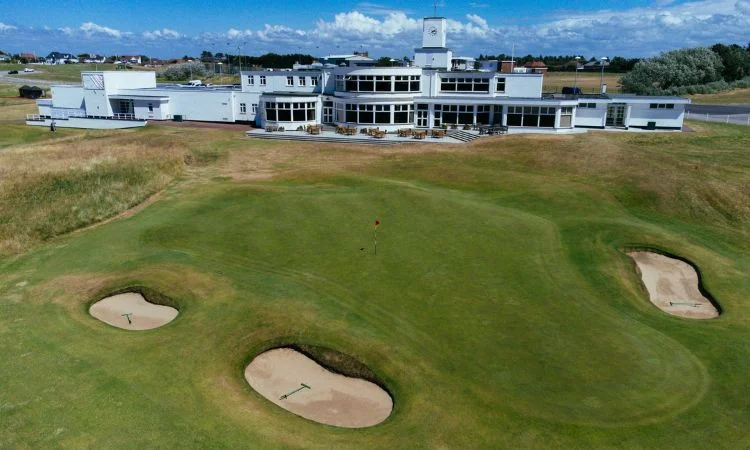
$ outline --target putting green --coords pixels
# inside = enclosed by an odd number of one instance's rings
[[[129,218],[68,237],[3,265],[0,364],[4,379],[1,434],[41,444],[35,430],[58,434],[67,445],[110,445],[245,446],[263,443],[270,446],[399,447],[444,445],[450,447],[619,445],[637,434],[641,446],[693,445],[691,430],[716,412],[716,401],[732,402],[722,386],[714,351],[747,354],[740,348],[713,350],[728,337],[726,329],[701,327],[663,315],[642,304],[637,277],[619,248],[638,239],[673,243],[682,238],[680,230],[638,219],[591,191],[560,182],[548,191],[533,182],[507,180],[522,197],[500,187],[495,190],[459,189],[422,182],[409,183],[364,177],[244,184],[221,182],[184,189]],[[251,358],[275,342],[302,341],[338,349],[367,365],[392,388],[396,400],[391,417],[382,425],[355,431],[320,426],[289,414],[252,392],[242,374]],[[115,281],[152,286],[180,301],[181,321],[146,334],[116,333],[92,325],[80,300],[80,291],[97,289]],[[707,273],[724,258],[694,243],[684,249],[703,258]],[[380,219],[377,256],[372,252],[373,220]],[[715,283],[720,291],[730,278]],[[684,434],[675,439],[675,426]]]

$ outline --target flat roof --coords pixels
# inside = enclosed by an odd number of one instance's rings
[[[319,93],[301,92],[287,91],[273,91],[269,92],[264,92],[260,95],[266,95],[287,96],[311,97],[317,97],[323,94]]]

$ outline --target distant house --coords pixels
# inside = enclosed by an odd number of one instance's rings
[[[604,60],[595,60],[587,63],[583,65],[583,69],[586,70],[600,70],[602,66],[605,67],[605,68],[611,64],[608,61]]]
[[[142,62],[141,56],[137,55],[124,55],[120,57],[120,61],[121,63],[134,64],[141,64]]]
[[[5,54],[1,55],[0,56],[0,62],[10,61],[10,57],[7,55],[3,55]]]
[[[100,64],[105,62],[106,61],[106,57],[102,55],[95,54],[90,56],[84,60],[84,63],[95,64]]]
[[[35,62],[37,58],[35,54],[31,53],[22,53],[18,56],[22,59],[25,59],[30,62],[34,61]]]
[[[69,53],[51,52],[45,59],[46,64],[56,64],[77,63],[79,62],[78,58],[74,55]]]
[[[527,69],[526,73],[539,73],[543,74],[547,72],[548,68],[542,61],[534,61],[527,63],[523,66]]]

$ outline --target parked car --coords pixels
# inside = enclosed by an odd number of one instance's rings
[[[36,70],[32,68],[24,68],[24,72],[28,73],[33,72]]]
[[[18,74],[18,71],[16,70],[12,70],[7,72],[9,73],[7,74]]]

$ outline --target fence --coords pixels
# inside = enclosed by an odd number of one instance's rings
[[[704,121],[732,124],[745,125],[750,126],[750,114],[735,114],[725,115],[709,114],[685,112],[685,119],[699,120]]]

